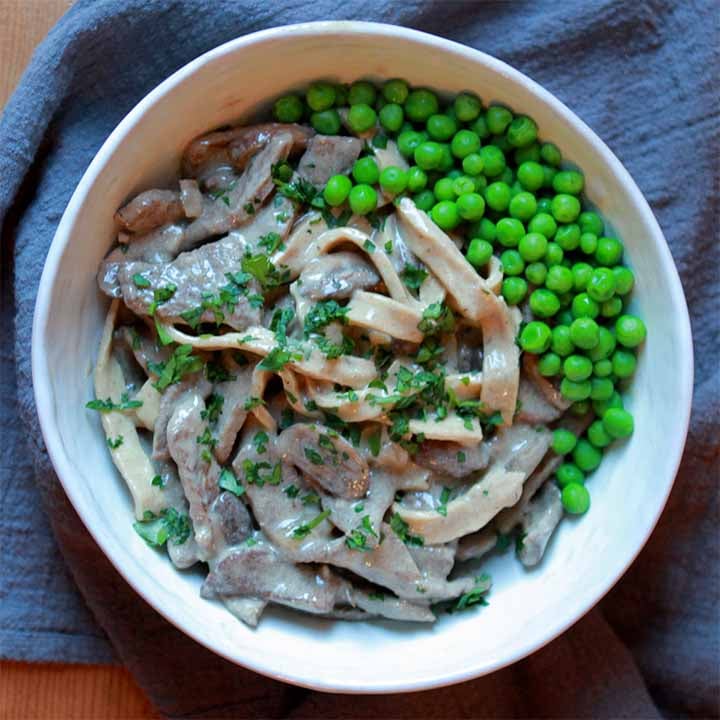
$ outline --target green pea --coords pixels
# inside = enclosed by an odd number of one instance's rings
[[[510,188],[505,182],[494,182],[489,185],[485,192],[485,199],[488,206],[494,210],[500,212],[506,210],[510,202],[511,196]]]
[[[616,285],[615,291],[618,295],[623,296],[627,295],[632,291],[634,284],[634,276],[631,270],[624,266],[616,266],[612,269],[615,277]]]
[[[554,353],[562,357],[566,357],[574,351],[575,347],[570,334],[570,328],[564,325],[556,325],[552,331],[552,339],[551,348]]]
[[[561,394],[567,399],[573,401],[581,401],[590,398],[591,384],[588,380],[576,382],[566,377],[561,380],[560,388]]]
[[[577,443],[577,439],[576,435],[567,429],[558,428],[553,431],[552,448],[553,452],[559,455],[565,455],[573,451]]]
[[[527,283],[523,278],[517,277],[506,277],[502,283],[501,290],[502,294],[508,305],[514,306],[520,303],[526,296],[528,289]]]
[[[374,104],[377,93],[374,85],[366,81],[358,81],[351,84],[348,96],[348,101],[351,106],[363,104],[370,106]]]
[[[430,212],[436,201],[436,199],[432,190],[427,189],[421,191],[413,196],[413,201],[417,208],[426,212]]]
[[[613,372],[618,378],[623,379],[631,377],[635,372],[637,364],[637,360],[635,356],[632,352],[620,349],[618,349],[612,354]]]
[[[480,148],[480,139],[475,132],[466,129],[462,129],[455,133],[451,142],[451,152],[456,158],[463,159],[470,155],[477,154]]]
[[[506,162],[504,154],[501,149],[493,145],[486,145],[480,149],[479,153],[484,165],[483,173],[488,177],[495,177],[501,174],[506,169]]]
[[[610,399],[603,401],[593,401],[592,406],[596,415],[602,417],[609,408],[623,408],[623,402],[620,395],[617,391],[613,393]]]
[[[411,166],[407,172],[407,189],[413,192],[417,192],[423,189],[427,186],[428,178],[426,173],[420,168],[416,166]]]
[[[597,448],[604,448],[610,445],[613,439],[606,431],[601,420],[596,420],[587,428],[587,438],[592,445]]]
[[[482,267],[488,263],[493,253],[493,248],[489,241],[479,238],[473,238],[470,242],[466,255],[467,260],[475,267],[478,268]]]
[[[474,176],[480,175],[484,168],[484,163],[481,156],[477,153],[472,153],[462,158],[462,165],[463,171],[469,175]]]
[[[273,115],[278,122],[285,123],[296,123],[302,118],[304,110],[302,99],[296,95],[287,95],[278,99],[273,106]]]
[[[424,89],[416,89],[409,93],[404,104],[405,113],[411,121],[417,123],[426,122],[429,117],[437,113],[439,109],[439,104],[437,96],[431,91]]]
[[[352,188],[352,181],[345,175],[338,174],[330,177],[324,189],[323,196],[329,206],[336,207],[344,203],[348,196]]]
[[[598,239],[596,235],[587,232],[580,235],[580,250],[587,255],[594,255],[597,249],[598,243]]]
[[[459,224],[461,219],[456,204],[448,200],[443,200],[434,205],[430,213],[433,221],[443,230],[452,230]]]
[[[512,186],[514,183],[514,175],[512,169],[508,165],[496,180],[503,182],[509,186]],[[513,195],[512,190],[511,192],[511,198]]]
[[[528,264],[525,270],[525,276],[530,283],[540,286],[544,284],[548,273],[548,270],[544,263],[540,262],[534,262],[529,264]]]
[[[565,251],[571,251],[576,249],[580,244],[581,235],[579,226],[573,223],[558,227],[555,237],[555,242]]]
[[[557,469],[556,474],[557,483],[562,489],[572,483],[583,485],[585,478],[584,474],[576,464],[569,462],[562,463]],[[576,439],[572,449],[568,452],[572,452],[578,440]],[[564,455],[569,453],[560,453]]]
[[[623,303],[620,297],[615,296],[603,302],[600,307],[600,315],[603,317],[610,318],[618,316],[623,311]]]
[[[520,254],[515,250],[506,250],[501,254],[500,258],[505,275],[512,276],[521,275],[524,269],[525,264]]]
[[[542,161],[548,165],[555,167],[559,167],[561,163],[562,159],[560,151],[556,145],[552,143],[543,143],[540,148],[540,154]]]
[[[510,145],[514,147],[524,147],[534,143],[537,138],[538,127],[534,120],[526,116],[517,116],[510,124],[507,129],[507,139]]]
[[[558,375],[560,373],[562,366],[562,360],[559,355],[551,352],[547,352],[541,356],[538,362],[538,370],[540,374],[546,377],[550,377]]]
[[[580,214],[578,220],[582,233],[591,233],[597,236],[601,236],[604,230],[604,224],[600,216],[596,213],[592,211],[585,211]]]
[[[580,293],[574,297],[571,306],[572,315],[576,318],[587,317],[595,319],[599,313],[599,304],[586,293]]]
[[[590,350],[598,345],[600,338],[600,328],[593,318],[582,316],[574,320],[570,326],[570,337],[574,345],[585,350]]]
[[[599,267],[594,270],[588,283],[587,290],[588,294],[595,300],[599,302],[604,302],[610,299],[614,295],[616,283],[614,273],[608,268]]]
[[[544,260],[548,267],[559,265],[563,262],[564,257],[564,253],[561,247],[556,242],[548,242],[547,248]]]
[[[556,317],[556,322],[565,326],[569,327],[572,322],[574,318],[569,308],[565,307],[560,311]]]
[[[380,124],[383,128],[389,132],[394,133],[398,132],[403,125],[404,115],[402,107],[398,104],[390,103],[381,108],[378,115]]]
[[[444,141],[449,140],[457,131],[457,124],[455,120],[447,115],[439,114],[434,114],[428,118],[426,126],[429,135],[433,140]],[[479,139],[478,141],[478,149],[479,147]]]
[[[477,225],[476,233],[478,237],[490,243],[494,243],[497,238],[497,229],[495,223],[487,218],[481,219]]]
[[[355,161],[352,170],[352,175],[356,182],[362,184],[373,185],[377,183],[379,178],[379,169],[377,163],[373,157],[362,157]]]
[[[525,229],[520,220],[513,218],[503,218],[498,221],[496,227],[497,239],[500,244],[506,247],[515,247],[519,245],[520,240],[525,234]],[[500,183],[495,183],[487,188],[488,194],[494,185],[504,185]],[[490,206],[493,207],[489,200],[486,193],[486,198]]]
[[[453,179],[446,177],[438,180],[433,187],[433,191],[438,201],[450,201],[454,200],[456,196],[453,185]]]
[[[607,377],[594,377],[590,380],[592,385],[590,399],[593,400],[607,400],[611,398],[614,392],[614,383]],[[595,370],[594,365],[593,367],[593,373]],[[600,361],[603,362],[610,362],[608,361]]]
[[[573,459],[576,465],[585,473],[589,473],[595,470],[600,464],[602,460],[602,452],[593,446],[590,442],[583,438],[580,438],[573,452]]]
[[[549,290],[542,288],[534,290],[530,297],[530,307],[532,311],[537,317],[548,318],[556,314],[560,308],[560,302],[556,294]]]
[[[511,216],[521,220],[526,221],[533,217],[537,210],[537,202],[535,197],[530,192],[522,191],[513,196],[509,204],[509,211]]]
[[[473,121],[470,127],[471,130],[476,133],[481,140],[486,139],[490,136],[490,132],[488,128],[485,116],[481,113],[475,121]]]
[[[562,489],[561,498],[563,507],[567,513],[575,515],[581,515],[586,513],[589,509],[591,504],[589,491],[584,485],[571,483]]]
[[[557,293],[562,294],[569,292],[573,287],[573,275],[571,270],[561,265],[556,265],[549,268],[545,283],[547,288]]]
[[[456,202],[460,217],[465,220],[474,221],[480,219],[483,215],[485,211],[485,202],[482,196],[474,192],[462,193]]]
[[[616,341],[614,335],[605,327],[596,325],[598,342],[591,348],[587,348],[590,359],[594,362],[608,358],[614,352],[616,345]],[[583,322],[594,322],[587,318],[582,318]]]
[[[556,194],[552,200],[552,214],[557,221],[565,223],[570,223],[576,220],[580,212],[581,207],[579,201],[575,196],[567,194]]]
[[[593,269],[588,263],[575,263],[572,267],[574,285],[574,289],[577,291],[585,290],[592,274]]]
[[[612,366],[612,361],[608,359],[602,359],[595,362],[593,368],[593,373],[596,378],[608,378],[613,373]]]
[[[543,188],[551,188],[554,177],[557,171],[553,168],[543,164],[544,181],[543,179]]]
[[[426,141],[419,144],[414,151],[414,159],[417,166],[424,170],[430,170],[439,168],[442,162],[443,152],[442,147],[438,142]]]
[[[593,364],[587,357],[580,355],[570,355],[563,361],[563,370],[566,378],[574,382],[580,382],[589,378],[592,374]]]
[[[615,328],[617,340],[620,344],[627,348],[635,348],[645,340],[647,332],[644,322],[637,316],[627,314],[618,318],[615,324]]]
[[[397,143],[399,151],[406,158],[413,158],[415,150],[426,140],[424,134],[411,130],[406,130],[401,132],[397,139]]]
[[[552,206],[552,202],[550,198],[545,197],[538,199],[538,213],[543,213],[551,215]]]
[[[537,232],[549,239],[553,237],[557,230],[557,225],[552,215],[542,212],[538,212],[530,221],[528,228],[529,232]]]
[[[517,172],[518,179],[525,188],[530,191],[537,191],[542,187],[544,175],[542,167],[538,162],[526,161],[519,165]]]
[[[377,205],[377,194],[375,190],[371,185],[365,184],[357,184],[349,191],[348,201],[352,212],[358,215],[365,215],[375,210]]]
[[[540,148],[539,143],[535,142],[526,146],[516,148],[513,155],[515,162],[515,164],[519,166],[526,162],[540,163]]]
[[[595,254],[596,261],[601,265],[610,267],[618,264],[622,258],[624,249],[622,244],[617,238],[603,237],[598,238],[598,245]]]
[[[539,233],[528,233],[520,239],[518,247],[522,259],[528,262],[534,262],[539,260],[545,256],[548,244],[545,236]]]
[[[318,112],[313,112],[310,118],[311,125],[318,133],[326,135],[335,135],[339,133],[341,126],[341,121],[338,112],[334,109],[330,109]]]
[[[553,179],[553,189],[558,193],[563,193],[573,195],[579,195],[582,191],[584,187],[584,177],[582,173],[574,170],[563,170],[556,173]]]
[[[602,418],[602,424],[609,435],[613,438],[621,439],[630,436],[634,430],[634,422],[633,417],[630,413],[623,409],[617,408],[609,408],[604,414]]]
[[[356,133],[361,133],[365,132],[371,128],[376,124],[377,116],[375,110],[369,105],[361,103],[357,104],[351,106],[348,115],[347,121],[351,130]]]
[[[388,103],[393,104],[401,105],[406,101],[409,91],[407,83],[401,79],[392,79],[384,83],[382,90],[383,96]]]
[[[457,196],[474,193],[475,189],[475,184],[472,178],[462,175],[455,177],[453,181],[453,190]],[[484,211],[484,199],[482,205]],[[480,215],[473,219],[479,219]]]
[[[388,166],[379,174],[379,184],[384,191],[392,195],[397,195],[401,193],[406,189],[408,182],[408,173],[399,167],[393,166]]]
[[[336,92],[335,88],[332,84],[324,82],[317,82],[310,85],[306,94],[306,101],[311,110],[318,112],[324,111],[332,108],[336,100]]]
[[[476,119],[480,114],[482,107],[480,100],[475,95],[468,93],[461,93],[454,99],[453,108],[458,120],[462,122],[470,122]]]
[[[491,105],[486,112],[485,117],[488,129],[492,135],[501,135],[510,124],[513,118],[511,111],[504,107],[499,105]]]
[[[550,345],[551,337],[551,331],[549,327],[546,323],[538,321],[530,321],[522,330],[520,336],[520,345],[523,350],[535,354],[540,354],[546,351]]]

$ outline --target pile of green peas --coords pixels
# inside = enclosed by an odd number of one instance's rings
[[[633,416],[624,408],[620,392],[636,370],[638,349],[647,333],[642,319],[625,311],[635,280],[633,272],[622,263],[624,249],[620,240],[606,233],[604,221],[582,198],[586,179],[580,170],[563,166],[561,152],[555,144],[539,140],[536,122],[497,103],[486,108],[475,95],[463,92],[447,102],[427,88],[412,88],[402,79],[392,79],[378,87],[364,80],[345,86],[322,81],[311,84],[304,95],[287,95],[277,100],[272,111],[279,122],[309,122],[318,133],[334,135],[345,132],[339,109],[347,108],[346,122],[351,134],[362,135],[375,130],[374,145],[393,139],[410,168],[389,167],[380,172],[370,146],[354,164],[350,177],[338,174],[329,179],[322,195],[330,207],[348,205],[353,214],[368,215],[376,210],[379,190],[393,197],[408,196],[442,229],[463,237],[466,259],[478,270],[484,269],[494,254],[500,258],[504,273],[501,292],[508,305],[527,303],[533,319],[522,326],[518,341],[523,351],[538,356],[538,371],[557,385],[577,416],[593,412],[595,419],[580,439],[562,428],[554,431],[553,451],[566,457],[556,474],[566,512],[582,515],[591,503],[584,479],[600,465],[604,451],[614,440],[628,437],[634,430]]]

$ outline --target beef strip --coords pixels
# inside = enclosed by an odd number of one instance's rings
[[[116,212],[115,219],[124,229],[130,232],[146,232],[153,229],[176,221],[185,217],[184,207],[178,192],[171,190],[152,189],[139,194]]]
[[[309,140],[306,151],[300,159],[297,171],[298,175],[318,188],[322,188],[333,175],[349,173],[362,150],[363,142],[359,138],[337,136],[317,135]]]
[[[338,252],[320,256],[308,262],[300,276],[299,291],[301,295],[315,301],[330,299],[347,299],[357,290],[367,290],[375,286],[380,282],[380,278],[373,266],[357,253],[349,252]]]
[[[427,440],[421,444],[414,459],[417,464],[431,470],[440,475],[448,475],[455,478],[465,477],[473,472],[487,467],[489,460],[489,450],[487,444],[481,443],[473,447],[466,446],[453,442],[434,440]]]
[[[551,536],[563,516],[563,509],[560,491],[555,483],[550,480],[545,483],[542,488],[529,503],[523,515],[521,527],[524,534],[518,554],[519,558],[525,567],[532,567],[538,564],[542,558]]]

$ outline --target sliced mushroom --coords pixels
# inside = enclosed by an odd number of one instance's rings
[[[296,466],[306,475],[328,492],[338,497],[351,499],[363,497],[367,493],[369,482],[369,471],[367,463],[358,453],[352,445],[334,431],[322,425],[298,423],[286,429],[278,436],[277,448],[283,460]]]
[[[380,282],[380,278],[373,266],[357,253],[347,252],[336,252],[315,258],[308,263],[300,276],[299,291],[301,295],[309,298],[314,301],[324,300],[329,298],[342,299],[348,298],[357,290],[366,290],[374,287]]]

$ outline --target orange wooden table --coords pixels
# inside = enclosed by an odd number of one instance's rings
[[[118,667],[0,662],[0,720],[62,719],[105,720],[158,717],[127,671]],[[71,4],[73,0],[0,0],[0,108],[4,106],[28,62],[33,51],[49,30]]]

